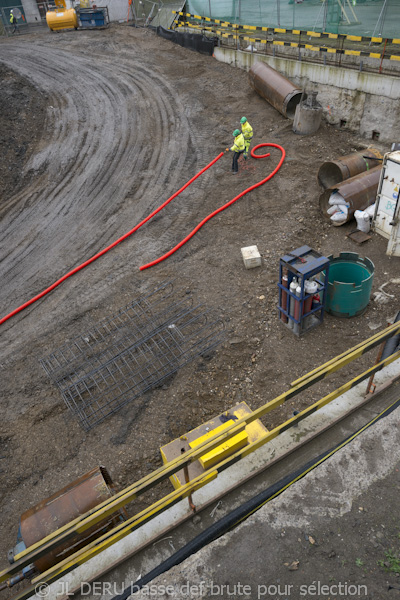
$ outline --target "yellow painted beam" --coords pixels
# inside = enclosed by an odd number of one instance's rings
[[[398,322],[377,333],[341,354],[335,357],[291,383],[292,388],[299,385],[307,380],[311,380],[315,375],[323,371],[327,371],[330,367],[346,356],[357,358],[360,356],[359,351],[362,350],[361,354],[374,347],[400,331],[400,322]],[[353,358],[349,359],[353,361]]]
[[[206,472],[181,488],[173,492],[101,537],[36,578],[32,581],[33,585],[18,595],[12,600],[26,600],[32,593],[37,585],[41,583],[50,584],[80,565],[84,563],[115,543],[164,510],[172,506],[182,498],[187,496],[216,478],[218,474],[231,465],[273,439],[306,417],[315,412],[377,371],[400,357],[399,351],[369,369],[293,417],[266,434],[260,439],[221,462],[211,471]],[[254,414],[263,411],[265,406],[253,412],[246,420],[254,420]]]
[[[202,467],[206,470],[210,468],[247,444],[248,440],[248,436],[245,430],[234,436],[231,437],[222,444],[202,455],[199,460]],[[202,445],[212,437],[217,434],[227,430],[235,421],[230,420],[211,430],[202,436],[190,442],[189,443],[190,448],[194,449]]]
[[[15,558],[16,562],[5,570],[0,573],[0,582],[5,581],[12,575],[58,546],[61,542],[70,539],[76,532],[81,533],[111,514],[123,507],[139,495],[149,490],[155,485],[168,478],[186,465],[196,460],[203,454],[218,446],[231,436],[237,434],[249,423],[264,416],[269,412],[282,404],[313,384],[339,369],[390,337],[400,328],[400,323],[396,323],[382,332],[365,341],[303,377],[290,389],[258,409],[249,416],[240,419],[224,433],[216,435],[197,449],[193,449],[143,478],[95,508],[76,519],[20,553]],[[393,359],[385,361],[369,371],[374,373]]]

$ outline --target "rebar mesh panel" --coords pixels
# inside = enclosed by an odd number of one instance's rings
[[[193,301],[192,297],[186,297],[182,301],[169,304],[173,290],[171,281],[160,285],[148,295],[140,297],[121,309],[114,315],[104,319],[87,331],[62,346],[46,357],[40,360],[41,365],[52,380],[59,383],[63,379],[68,379],[75,370],[83,369],[87,372],[96,367],[145,338],[150,337],[161,327],[168,323],[173,321],[192,307]]]
[[[170,282],[160,286],[152,293],[136,300],[120,310],[112,317],[103,320],[86,333],[76,337],[72,342],[65,344],[48,356],[39,361],[50,378],[58,387],[67,406],[79,419],[84,429],[88,430],[132,400],[161,384],[181,367],[200,355],[207,355],[223,340],[223,322],[200,305],[194,306],[190,296],[178,302],[171,302],[172,287]]]

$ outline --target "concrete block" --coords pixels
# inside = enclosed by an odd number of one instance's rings
[[[244,262],[245,268],[248,269],[257,267],[261,265],[261,256],[256,245],[247,247],[241,249],[242,257]]]

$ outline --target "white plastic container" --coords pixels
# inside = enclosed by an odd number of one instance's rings
[[[364,211],[356,210],[354,214],[357,224],[357,228],[361,231],[367,234],[370,230],[370,216],[367,211]]]

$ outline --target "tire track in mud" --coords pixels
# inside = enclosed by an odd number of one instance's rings
[[[39,291],[65,272],[103,247],[107,243],[128,230],[172,192],[196,170],[199,152],[195,150],[185,111],[175,90],[162,76],[136,63],[133,55],[119,56],[117,66],[111,57],[72,55],[51,45],[27,44],[3,46],[1,60],[10,65],[18,65],[19,72],[48,94],[50,104],[44,128],[47,140],[29,162],[27,168],[40,173],[46,169],[47,179],[41,175],[14,199],[10,210],[3,216],[0,243],[7,251],[1,262],[0,273],[4,284],[0,293],[1,310],[3,314]],[[134,187],[134,198],[129,197]]]

